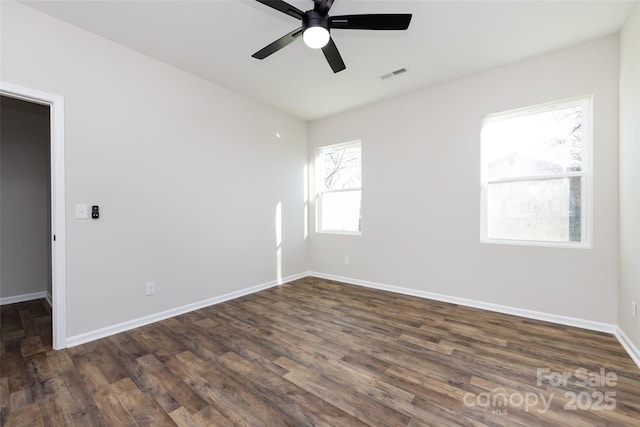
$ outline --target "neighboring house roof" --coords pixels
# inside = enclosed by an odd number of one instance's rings
[[[505,178],[521,176],[535,176],[553,174],[562,172],[566,169],[560,164],[543,160],[513,152],[506,155],[489,163],[488,168],[488,178]]]

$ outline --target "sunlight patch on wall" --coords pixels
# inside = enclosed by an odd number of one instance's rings
[[[282,203],[278,202],[276,206],[275,213],[275,227],[276,249],[276,279],[278,284],[282,284]]]

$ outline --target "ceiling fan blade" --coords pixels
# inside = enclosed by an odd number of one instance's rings
[[[298,19],[302,19],[304,15],[304,12],[294,6],[289,4],[282,0],[255,0],[263,4],[281,12]]]
[[[346,67],[338,50],[332,38],[330,38],[328,43],[322,49],[324,55],[332,69],[335,74],[345,69]]]
[[[258,59],[264,59],[270,55],[285,47],[294,41],[302,35],[302,29],[303,28],[299,27],[260,50],[253,54],[252,57]]]
[[[406,30],[410,23],[413,14],[364,14],[360,15],[346,15],[330,17],[330,27],[333,29],[350,29],[373,30]]]

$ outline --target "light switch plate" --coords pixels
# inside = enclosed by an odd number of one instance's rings
[[[86,204],[76,204],[75,209],[75,218],[78,219],[88,219],[89,217],[89,212],[88,205]]]

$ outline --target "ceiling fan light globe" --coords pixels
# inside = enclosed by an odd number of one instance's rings
[[[305,44],[309,47],[314,49],[318,49],[326,46],[330,39],[330,35],[328,30],[320,26],[314,26],[305,29],[303,33],[303,39]]]

